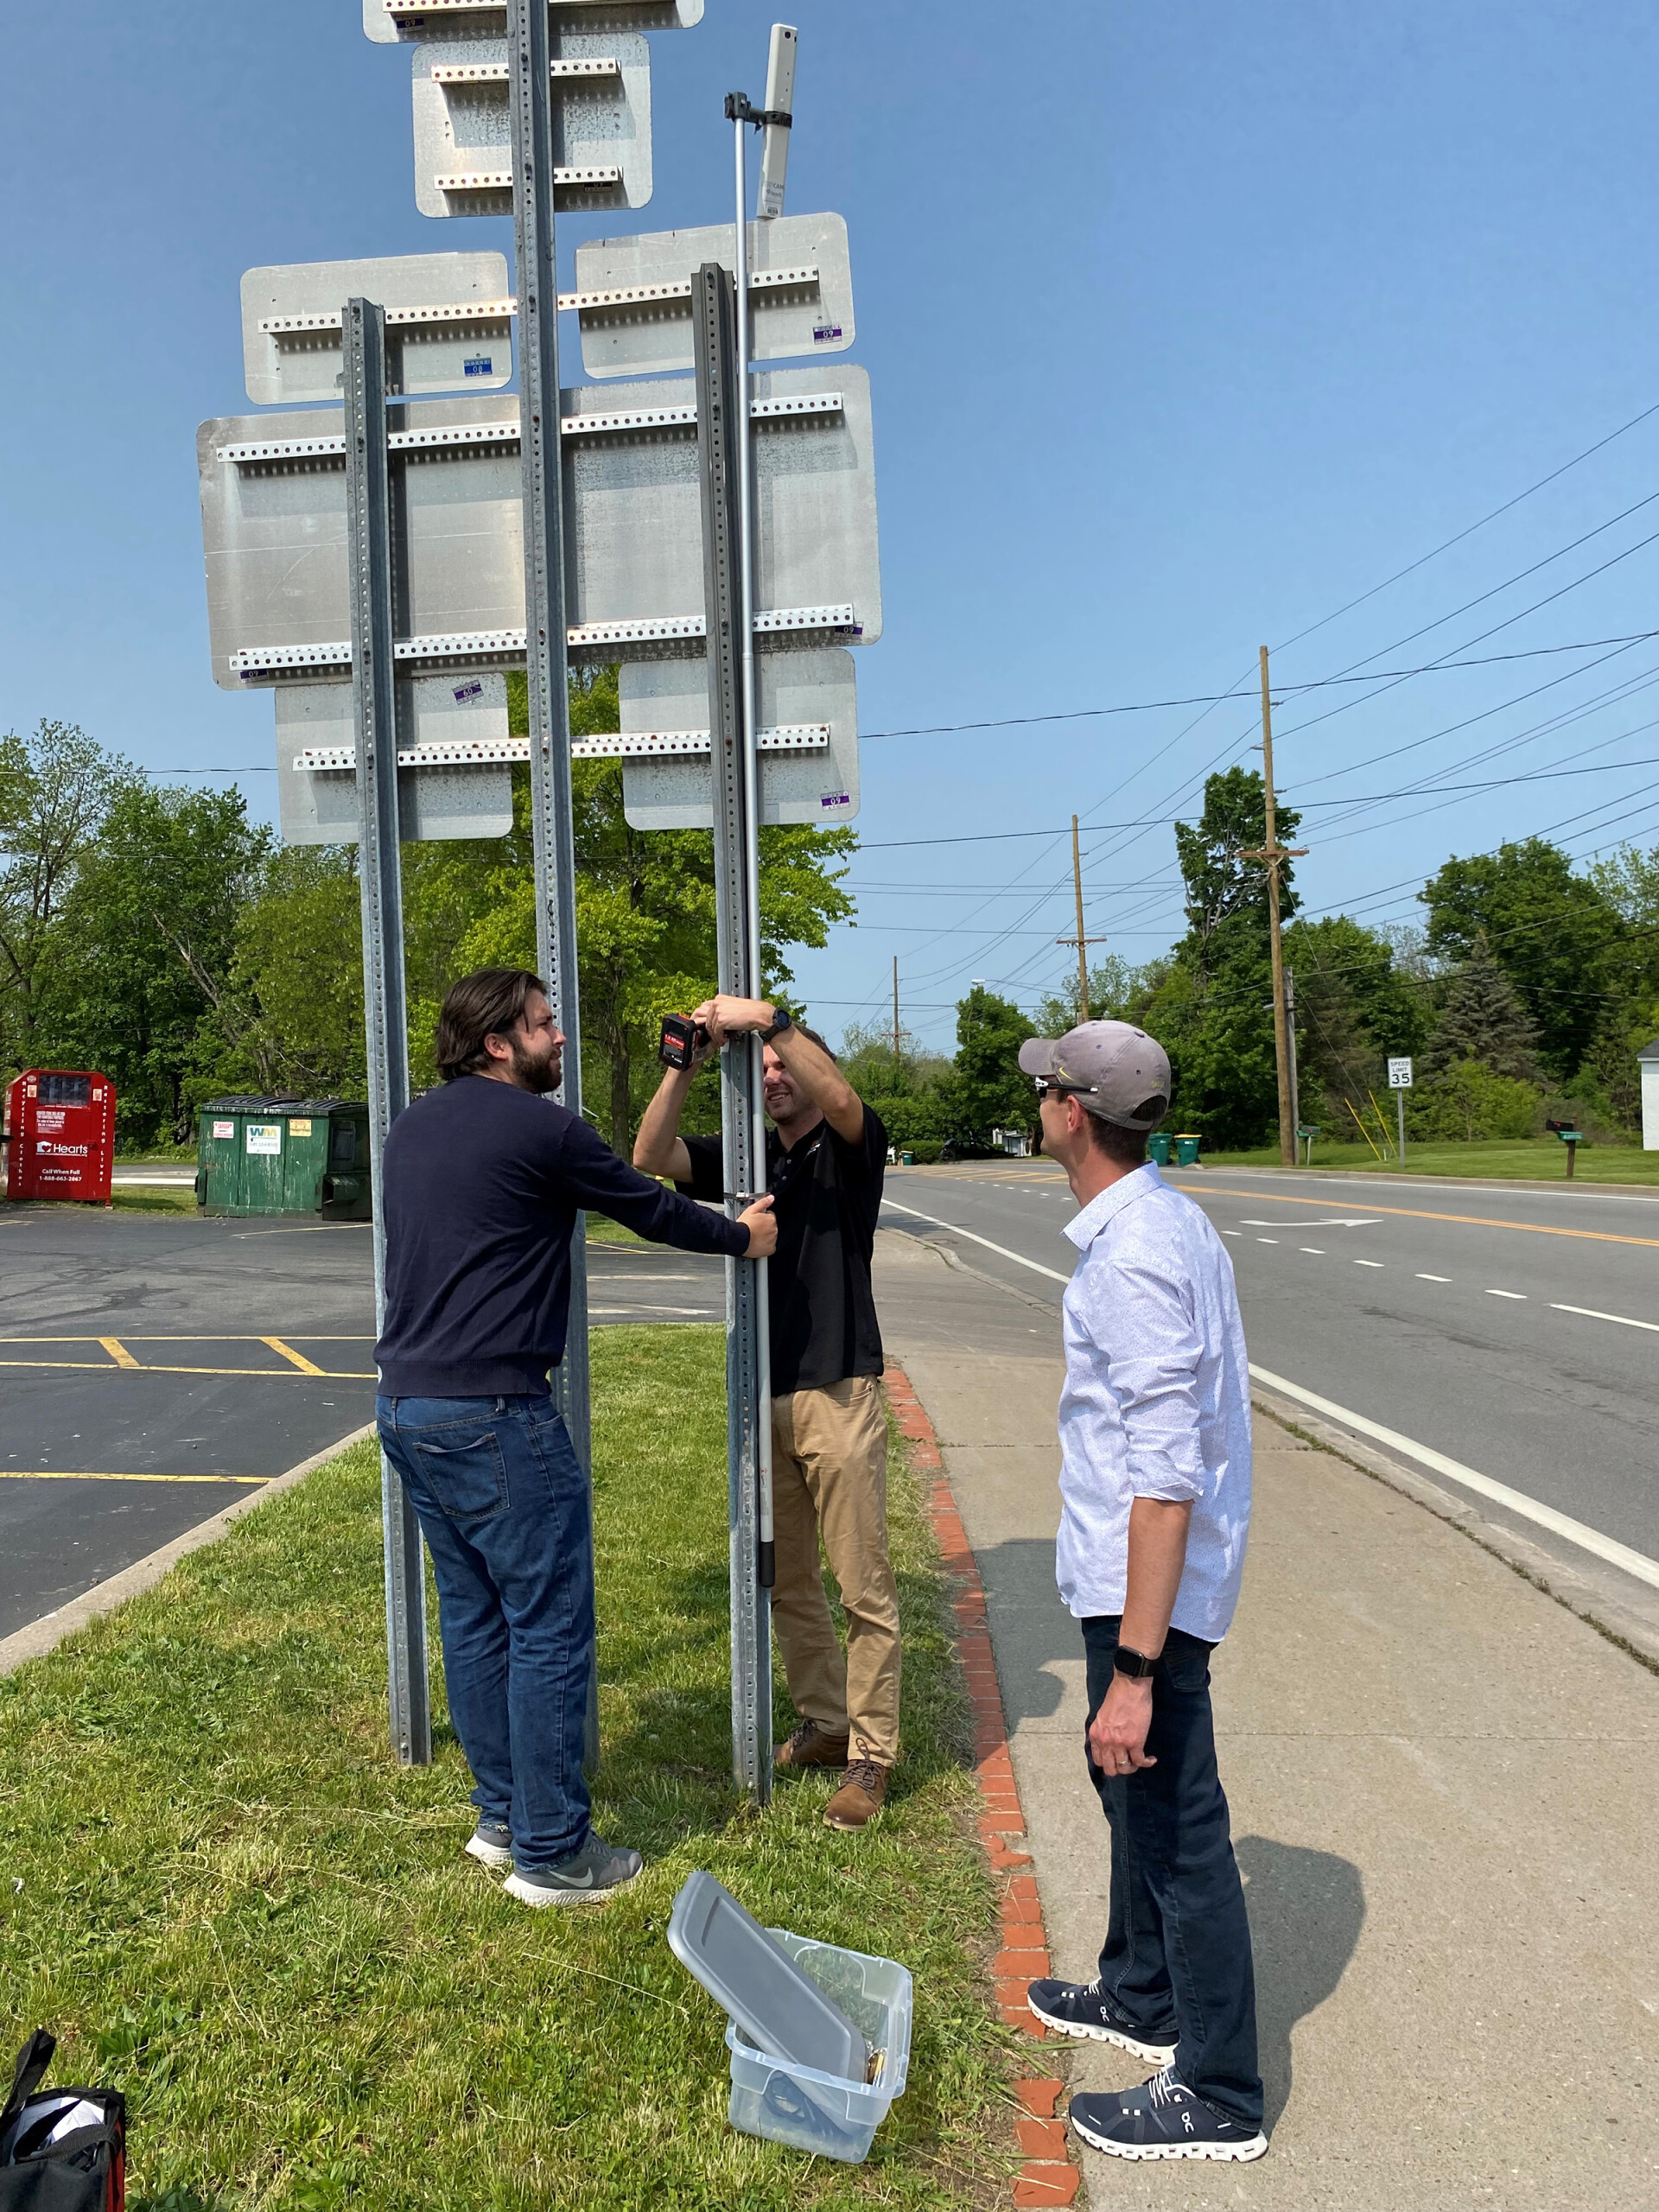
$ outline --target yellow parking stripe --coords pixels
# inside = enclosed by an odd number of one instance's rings
[[[118,1367],[129,1370],[137,1369],[139,1363],[118,1338],[100,1337],[98,1341],[105,1351],[113,1358]]]
[[[251,1376],[267,1379],[320,1379],[378,1380],[375,1372],[314,1370],[303,1376],[295,1368],[260,1369],[226,1368],[175,1364],[143,1364],[129,1358],[125,1365],[130,1371],[151,1375],[188,1375],[208,1376]],[[51,1361],[0,1359],[0,1369],[70,1370],[108,1374],[118,1371],[102,1362],[61,1360]]]
[[[267,1336],[259,1339],[279,1355],[290,1361],[298,1372],[315,1376],[323,1376],[325,1371],[293,1349],[281,1338],[274,1336]]]
[[[226,1484],[263,1485],[272,1478],[221,1474],[188,1474],[130,1472],[112,1472],[61,1470],[30,1471],[0,1467],[0,1479],[47,1479],[173,1483],[177,1484]]]

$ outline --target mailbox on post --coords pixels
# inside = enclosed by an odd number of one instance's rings
[[[107,1077],[99,1072],[31,1069],[17,1076],[7,1091],[3,1127],[7,1197],[10,1199],[56,1199],[110,1204],[117,1093]]]

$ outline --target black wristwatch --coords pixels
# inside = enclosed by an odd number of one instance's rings
[[[1116,1670],[1134,1680],[1148,1680],[1154,1673],[1158,1661],[1121,1643],[1116,1648],[1114,1662]]]
[[[773,1020],[769,1027],[759,1033],[763,1043],[770,1042],[793,1026],[791,1015],[785,1007],[779,1007],[774,1009]]]

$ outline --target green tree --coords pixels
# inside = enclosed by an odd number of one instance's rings
[[[1480,932],[1485,931],[1491,955],[1516,988],[1537,1033],[1537,1054],[1547,1071],[1560,1081],[1572,1077],[1588,1048],[1598,1021],[1601,995],[1618,965],[1618,949],[1626,932],[1619,915],[1593,877],[1575,875],[1567,855],[1541,837],[1532,837],[1489,854],[1447,860],[1419,895],[1428,912],[1427,949],[1443,960],[1466,961]]]
[[[1489,1065],[1469,1058],[1442,1071],[1428,1085],[1413,1090],[1407,1109],[1408,1128],[1417,1140],[1477,1141],[1522,1138],[1532,1134],[1538,1123],[1541,1096],[1534,1084],[1495,1073]]]
[[[1538,1077],[1537,1035],[1520,995],[1494,957],[1484,930],[1477,930],[1464,962],[1451,979],[1440,1014],[1422,1057],[1424,1074],[1431,1078],[1467,1062],[1478,1062],[1499,1077],[1535,1084]]]
[[[48,1024],[41,1025],[40,997],[52,959],[60,913],[78,867],[116,796],[135,781],[135,772],[124,760],[107,752],[73,725],[44,719],[29,738],[10,732],[0,737],[0,1072],[65,1056]]]
[[[270,845],[270,832],[250,823],[240,792],[194,792],[132,784],[123,786],[110,803],[96,837],[84,850],[59,919],[61,957],[54,959],[47,999],[54,1028],[72,1064],[101,1068],[118,1086],[122,1134],[129,1140],[186,1141],[191,1134],[194,1105],[220,1082],[226,1061],[250,1043],[253,1017],[232,982],[238,914],[257,883]]]
[[[1196,824],[1178,823],[1174,831],[1189,929],[1168,960],[1144,971],[1125,1011],[1162,1042],[1170,1056],[1174,1088],[1169,1127],[1198,1132],[1215,1147],[1242,1147],[1261,1143],[1277,1123],[1277,1085],[1272,1013],[1267,874],[1263,862],[1244,857],[1266,845],[1265,786],[1260,772],[1236,768],[1207,779],[1203,810]],[[1294,917],[1298,903],[1290,862],[1281,872],[1281,915]],[[1300,816],[1281,806],[1275,824],[1281,845],[1294,835]]]
[[[1371,1098],[1384,1087],[1388,1057],[1421,1052],[1433,1015],[1425,985],[1399,970],[1389,940],[1345,915],[1311,922],[1298,918],[1284,932],[1284,963],[1294,980],[1301,1116],[1332,1130],[1353,1135],[1351,1115],[1370,1116]]]
[[[1037,1103],[1032,1078],[1018,1068],[1019,1048],[1034,1031],[1017,1006],[976,983],[957,1006],[957,1051],[949,1074],[941,1084],[942,1103],[948,1135],[976,1149],[989,1147],[993,1127],[1032,1130],[1037,1124]]]
[[[250,1010],[247,1032],[226,1065],[226,1087],[359,1098],[366,1094],[359,882],[353,847],[292,847],[271,854],[257,886],[238,913],[232,980],[239,1001]],[[429,1052],[429,1021],[420,1037],[423,1051]]]
[[[1109,955],[1089,969],[1088,1008],[1090,1020],[1123,1019],[1122,1009],[1133,995],[1136,978],[1126,962],[1116,955]],[[1052,1037],[1062,1035],[1081,1020],[1082,1004],[1076,972],[1072,969],[1039,1003],[1035,1016],[1036,1033]]]
[[[891,1028],[874,1025],[849,1027],[843,1037],[839,1058],[842,1071],[858,1094],[879,1116],[895,1147],[941,1141],[950,1134],[946,1088],[952,1064],[946,1056],[921,1049],[909,1033],[901,1029],[896,1052]]]

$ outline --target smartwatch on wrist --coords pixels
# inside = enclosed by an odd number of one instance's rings
[[[786,1008],[780,1007],[775,1008],[772,1020],[770,1026],[759,1033],[763,1043],[770,1042],[780,1034],[792,1027],[791,1019]]]
[[[1114,1663],[1115,1670],[1135,1681],[1150,1679],[1155,1671],[1156,1660],[1121,1643],[1115,1650]]]

